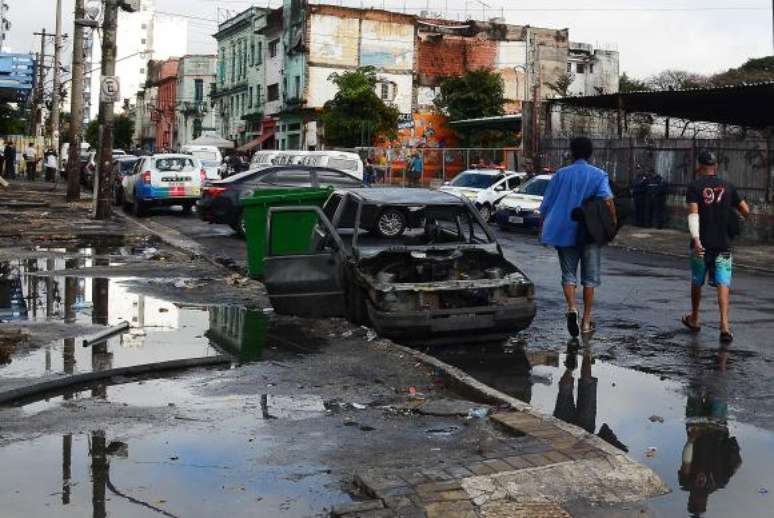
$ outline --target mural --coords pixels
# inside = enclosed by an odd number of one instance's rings
[[[360,48],[360,65],[395,70],[411,70],[413,66],[414,40],[414,29],[413,25],[391,23],[368,20],[362,20]]]

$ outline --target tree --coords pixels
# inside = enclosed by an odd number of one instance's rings
[[[113,147],[119,149],[129,149],[132,145],[132,139],[134,128],[134,123],[132,119],[125,114],[119,114],[114,116]],[[86,128],[85,140],[90,144],[93,149],[98,148],[99,136],[99,121],[95,119],[89,122]]]
[[[435,98],[434,103],[437,110],[447,115],[451,121],[493,116],[499,116],[504,114],[504,105],[507,101],[504,97],[504,86],[502,78],[499,74],[483,68],[478,70],[467,72],[464,76],[448,77],[441,80],[439,92]]]
[[[321,118],[324,126],[325,142],[331,145],[345,147],[353,147],[372,144],[378,135],[394,138],[397,128],[399,113],[397,108],[388,105],[375,93],[378,80],[374,67],[362,67],[357,70],[330,74],[329,79],[338,87],[338,91],[332,100],[325,103]]]
[[[738,68],[733,68],[711,77],[710,80],[713,84],[718,86],[748,82],[755,82],[770,81],[774,80],[774,56],[766,56],[768,57],[750,59]]]
[[[654,90],[662,91],[673,90],[679,90],[705,87],[709,85],[709,77],[699,74],[681,70],[666,70],[647,79],[647,84]]]
[[[626,93],[644,91],[650,91],[651,89],[649,85],[644,81],[634,78],[628,76],[625,71],[620,77],[619,82],[619,93]]]
[[[547,82],[547,86],[561,97],[568,97],[569,89],[574,81],[575,77],[573,73],[566,73],[559,76],[555,82]]]
[[[0,103],[0,134],[5,135],[16,135],[25,133],[26,125],[25,115],[22,110],[18,109],[7,103]]]

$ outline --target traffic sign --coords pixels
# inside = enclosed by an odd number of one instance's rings
[[[120,91],[120,84],[118,76],[106,76],[101,79],[100,98],[100,102],[118,102],[121,100]]]

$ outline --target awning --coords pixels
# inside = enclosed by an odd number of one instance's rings
[[[237,148],[237,151],[242,152],[250,152],[255,150],[265,142],[265,141],[274,136],[274,130],[273,129],[266,131],[258,137],[248,142]]]
[[[463,129],[495,130],[518,131],[521,129],[521,114],[512,114],[508,115],[484,117],[472,119],[467,119],[451,121],[448,124],[453,127]]]
[[[213,146],[224,149],[231,149],[235,147],[233,142],[229,140],[223,138],[213,132],[208,132],[203,134],[199,137],[190,142],[191,145],[202,145]]]

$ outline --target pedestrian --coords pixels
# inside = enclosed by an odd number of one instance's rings
[[[573,160],[572,164],[558,170],[552,177],[547,188],[540,209],[543,221],[541,239],[544,244],[553,246],[557,249],[561,270],[561,280],[567,305],[566,318],[567,328],[571,336],[576,337],[581,333],[590,334],[596,329],[591,317],[595,288],[600,285],[601,251],[600,244],[589,240],[578,242],[579,224],[572,217],[573,210],[580,207],[585,200],[597,198],[603,200],[616,227],[617,217],[607,172],[588,164],[593,152],[592,142],[586,137],[573,138],[570,145]],[[584,306],[583,317],[579,324],[576,300],[577,280],[577,272],[579,263],[581,268],[581,278]]]
[[[691,237],[691,266],[692,278],[691,297],[692,309],[691,313],[682,317],[682,323],[694,333],[700,332],[699,312],[703,285],[709,277],[709,285],[716,288],[720,314],[720,342],[729,343],[733,341],[729,319],[730,291],[733,271],[732,240],[738,232],[738,214],[745,218],[749,216],[750,210],[746,201],[742,200],[733,184],[717,176],[718,164],[716,154],[704,149],[698,156],[698,177],[687,189],[686,200],[688,207],[688,224]]]
[[[364,183],[368,188],[374,183],[375,177],[375,172],[371,157],[367,157],[366,160],[364,170]]]
[[[45,178],[47,182],[54,182],[56,179],[57,166],[58,166],[57,154],[53,148],[49,148],[44,156],[45,172]]]
[[[3,156],[5,164],[4,172],[6,177],[10,179],[16,179],[16,149],[13,140],[6,140],[6,143]]]
[[[633,201],[635,208],[635,225],[639,227],[646,227],[647,213],[647,199],[648,175],[642,172],[637,177],[631,190]]]
[[[37,160],[37,152],[34,146],[34,142],[29,142],[23,153],[25,163],[27,178],[30,181],[34,181],[35,177]]]
[[[419,153],[416,153],[410,163],[409,170],[409,176],[410,186],[414,187],[419,186],[423,172],[423,165],[422,160]]]
[[[648,201],[647,206],[649,211],[648,216],[648,226],[653,228],[662,229],[665,221],[666,203],[666,198],[668,185],[661,175],[653,171],[649,178],[647,186],[647,193]]]

